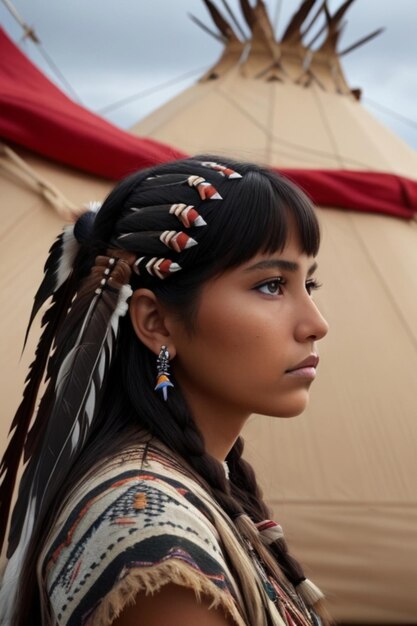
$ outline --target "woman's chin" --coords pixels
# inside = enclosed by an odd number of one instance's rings
[[[294,395],[285,402],[281,401],[274,407],[270,406],[265,411],[256,411],[257,413],[267,415],[273,417],[289,418],[299,416],[306,408],[309,401],[309,390],[298,391],[296,396]]]

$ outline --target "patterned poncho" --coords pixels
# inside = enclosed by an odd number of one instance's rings
[[[153,593],[169,582],[193,589],[198,600],[203,596],[239,626],[305,626],[314,622],[314,616],[301,604],[290,584],[267,579],[274,587],[278,600],[272,601],[268,595],[264,577],[232,522],[197,480],[167,454],[154,448],[144,455],[145,446],[139,445],[96,469],[69,496],[52,527],[41,553],[37,569],[44,618],[59,626],[108,626],[124,608],[133,603],[138,593]]]

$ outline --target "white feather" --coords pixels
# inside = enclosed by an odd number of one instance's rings
[[[8,560],[1,583],[0,594],[0,623],[3,626],[13,626],[12,620],[18,593],[18,584],[21,570],[26,553],[28,545],[33,529],[35,519],[36,505],[36,497],[30,498],[23,525],[19,543],[11,558]]]
[[[120,290],[117,305],[112,315],[100,349],[91,371],[84,395],[85,403],[81,401],[80,408],[84,406],[84,413],[87,418],[88,426],[83,429],[83,433],[81,438],[80,410],[74,417],[74,421],[65,441],[55,460],[54,464],[50,471],[48,479],[43,487],[43,494],[47,491],[49,483],[59,463],[63,452],[70,440],[72,452],[80,448],[80,438],[85,440],[94,417],[96,400],[96,382],[94,378],[94,372],[98,378],[99,388],[100,389],[106,370],[111,361],[114,343],[118,332],[119,319],[126,314],[128,307],[127,300],[133,294],[130,285],[124,285]],[[6,567],[0,591],[0,625],[5,626],[13,626],[13,615],[21,570],[29,541],[33,530],[35,516],[42,504],[42,497],[38,508],[36,498],[32,497],[29,501],[19,543]],[[73,362],[83,336],[84,330],[90,319],[90,315],[96,302],[97,298],[93,298],[74,347],[68,354],[61,365],[56,382],[56,402],[59,402],[63,386],[71,370]],[[64,233],[64,243],[68,251],[72,245],[70,234]],[[60,264],[62,274],[69,258],[65,257],[64,264]]]
[[[95,385],[93,380],[90,386],[89,393],[85,405],[85,411],[88,421],[88,427],[90,427],[94,416],[94,412],[96,396]]]
[[[57,289],[61,286],[68,277],[73,267],[74,260],[79,249],[79,245],[74,236],[74,225],[72,224],[64,227],[62,243],[62,254],[56,271]]]
[[[98,376],[101,384],[104,378],[106,361],[105,355],[105,351],[101,351],[100,358],[98,368]]]
[[[95,200],[92,200],[84,204],[84,208],[85,207],[87,211],[91,211],[95,213],[97,213],[100,209],[102,205],[103,204],[99,201]]]
[[[128,309],[128,305],[127,301],[131,296],[133,292],[131,286],[127,284],[121,287],[119,294],[118,302],[115,310],[112,316],[111,320],[113,323],[113,319],[119,317],[123,317],[126,313]]]
[[[315,585],[310,579],[307,578],[297,586],[297,590],[301,595],[303,599],[308,605],[313,606],[319,601],[324,599],[324,595],[320,588]]]
[[[78,420],[77,422],[72,433],[71,440],[71,445],[73,450],[76,449],[78,441],[79,441],[80,433],[80,426]]]

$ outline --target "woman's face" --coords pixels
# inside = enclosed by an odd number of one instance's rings
[[[244,417],[253,412],[266,415],[287,417],[299,414],[306,406],[310,387],[315,375],[315,367],[299,368],[299,364],[310,357],[313,365],[317,351],[316,343],[327,334],[328,326],[312,299],[315,283],[315,260],[301,252],[297,238],[292,235],[281,253],[257,255],[244,264],[208,281],[203,287],[192,335],[179,325],[175,330],[176,357],[172,362],[173,372],[195,414],[201,408],[206,412],[212,410],[225,416],[230,413]]]

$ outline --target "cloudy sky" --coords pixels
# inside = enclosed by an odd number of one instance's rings
[[[76,94],[82,104],[124,128],[128,127],[190,85],[217,60],[223,45],[204,32],[192,22],[188,15],[192,14],[212,28],[212,23],[202,0],[70,0],[14,0],[13,4],[28,24],[34,28],[42,43],[42,49],[60,70],[70,87],[63,85],[51,69],[40,50],[30,41],[22,41],[22,29],[12,17],[4,4],[0,2],[0,20],[10,37],[19,44],[29,57],[69,94]],[[340,42],[340,50],[379,27],[385,27],[385,32],[376,39],[343,58],[343,64],[350,86],[363,88],[363,105],[417,150],[417,38],[414,33],[417,20],[417,0],[356,0],[347,13],[347,23]],[[265,0],[278,35],[282,33],[290,16],[302,0]],[[331,12],[341,6],[342,0],[328,0]],[[229,0],[230,5],[240,18],[239,0]],[[217,7],[222,8],[222,0],[215,0]],[[125,100],[125,104],[115,107],[116,103]]]

